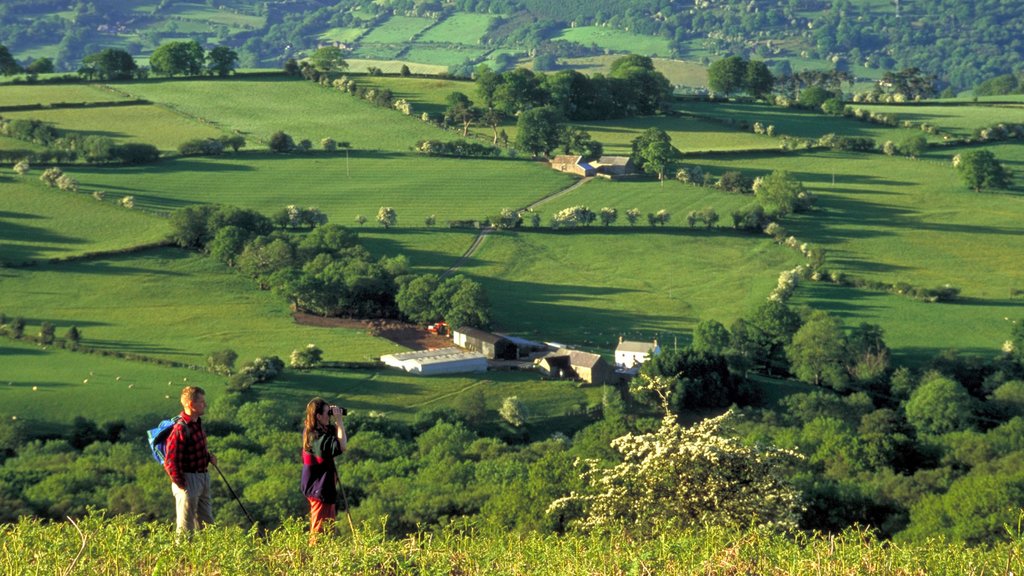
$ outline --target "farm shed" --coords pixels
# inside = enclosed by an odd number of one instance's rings
[[[453,347],[440,349],[416,351],[386,355],[381,357],[381,361],[388,366],[401,369],[410,373],[427,375],[472,372],[482,372],[487,370],[487,359],[478,352],[469,352]]]
[[[634,341],[625,340],[620,336],[618,345],[615,350],[615,364],[617,368],[624,369],[630,369],[643,363],[652,356],[660,353],[660,348],[656,339],[652,342]]]
[[[561,349],[536,360],[535,365],[541,372],[551,377],[558,378],[574,377],[591,384],[606,384],[617,380],[613,369],[600,355],[569,349]]]
[[[583,156],[561,155],[557,155],[549,162],[552,168],[561,172],[576,174],[582,176],[593,176],[596,170],[589,164],[583,161]]]
[[[636,168],[629,156],[601,156],[599,159],[591,163],[598,173],[610,176],[619,176],[636,173]]]
[[[454,329],[452,337],[455,344],[466,349],[481,352],[487,359],[516,359],[518,355],[517,345],[505,337],[489,333],[485,331],[468,327]]]

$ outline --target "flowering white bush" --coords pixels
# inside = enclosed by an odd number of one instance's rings
[[[667,407],[668,380],[645,377],[641,385],[660,394],[665,412],[660,428],[649,434],[629,434],[612,441],[612,445],[622,456],[622,462],[610,468],[602,467],[597,459],[578,461],[586,489],[555,501],[548,507],[548,513],[571,517],[579,516],[582,527],[590,529],[618,525],[641,534],[651,534],[695,525],[766,526],[787,530],[795,529],[800,508],[799,492],[785,481],[783,470],[801,457],[796,453],[771,447],[749,446],[728,435],[728,424],[739,417],[733,409],[718,417],[704,420],[689,428],[683,427]]]
[[[129,209],[134,208],[134,196],[130,195],[121,198],[120,203],[121,206]]]
[[[25,160],[21,160],[15,164],[13,168],[14,172],[20,175],[24,175],[30,170],[30,166],[29,162]]]
[[[310,343],[303,349],[297,349],[292,352],[290,358],[290,366],[296,368],[312,368],[318,366],[322,361],[323,351],[314,344]]]

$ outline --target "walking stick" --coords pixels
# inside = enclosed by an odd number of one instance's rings
[[[255,525],[255,522],[251,516],[245,508],[240,499],[236,494],[222,472],[216,464],[211,462],[228,488],[229,491],[235,500],[236,500],[249,521],[250,521],[251,525]]]
[[[336,484],[342,494],[345,507],[345,512],[352,534],[355,535],[354,523],[353,522],[349,510],[349,503],[347,498],[347,494],[344,489],[340,481],[340,477],[335,471]]]

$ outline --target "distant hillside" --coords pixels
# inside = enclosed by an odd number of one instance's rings
[[[214,3],[156,0],[127,3],[116,0],[7,0],[0,7],[0,40],[22,61],[49,56],[61,70],[75,70],[83,56],[108,47],[121,47],[142,58],[165,41],[188,38],[206,45],[225,44],[238,50],[244,66],[277,66],[323,42],[338,41],[356,58],[450,66],[454,72],[465,73],[480,61],[503,66],[530,61],[540,69],[562,60],[630,49],[652,55],[708,62],[729,54],[768,60],[775,70],[831,67],[894,70],[916,67],[937,77],[939,89],[965,90],[996,76],[1019,73],[1024,65],[1024,47],[1017,38],[1024,25],[1024,3],[999,0],[697,0],[568,0],[556,3],[545,0],[343,0],[302,0],[266,3],[253,0],[224,0]],[[566,40],[566,29],[595,26],[661,42],[607,40],[596,34],[577,34]],[[486,20],[459,22],[455,33],[429,34],[431,29],[458,13],[473,13]]]

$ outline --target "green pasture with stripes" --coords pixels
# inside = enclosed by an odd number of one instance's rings
[[[314,343],[324,350],[325,360],[365,360],[400,350],[396,344],[367,335],[364,330],[314,327],[294,323],[286,301],[269,291],[260,291],[255,282],[211,258],[174,248],[156,249],[130,255],[4,270],[0,308],[9,318],[22,317],[27,321],[26,333],[35,334],[43,320],[53,323],[59,336],[74,324],[81,330],[84,345],[200,365],[211,351],[233,348],[242,361],[273,354],[287,359],[292,350]]]
[[[104,89],[98,85],[88,84],[24,84],[20,85],[4,85],[0,91],[0,107],[31,105],[51,105],[55,104],[109,102],[122,101],[127,98],[122,94]]]
[[[491,23],[495,19],[495,15],[471,13],[457,13],[450,16],[429,29],[416,40],[420,42],[451,43],[470,45],[478,45]]]
[[[458,64],[466,60],[475,60],[484,55],[487,50],[482,48],[475,48],[462,46],[454,47],[435,46],[428,44],[424,45],[417,45],[406,52],[403,57],[413,61],[434,65],[445,65],[449,66]]]
[[[317,145],[325,136],[350,143],[354,148],[395,151],[408,151],[420,139],[451,139],[451,134],[396,111],[377,107],[353,96],[303,80],[283,77],[254,79],[239,77],[224,80],[160,81],[116,84],[117,88],[135,96],[163,104],[192,118],[197,119],[227,132],[238,131],[247,139],[249,148],[264,148],[271,134],[284,130],[296,140],[308,139]]]
[[[0,171],[0,188],[2,195],[0,202],[0,263],[12,264],[76,256],[87,253],[126,249],[135,246],[156,242],[166,237],[170,229],[166,219],[123,208],[108,202],[101,202],[86,194],[61,191],[44,185],[37,179],[42,170],[33,170],[23,176],[17,176],[7,169]],[[0,269],[0,278],[7,271]]]
[[[59,130],[74,132],[84,135],[93,135],[109,137],[118,143],[137,142],[152,144],[163,152],[175,152],[180,144],[193,139],[216,138],[222,135],[222,131],[212,126],[191,120],[162,107],[153,105],[114,106],[105,110],[96,108],[61,108],[12,112],[5,112],[4,116],[11,119],[35,119],[51,124]]]
[[[796,254],[757,236],[725,230],[718,231],[692,230],[676,226],[652,228],[645,223],[635,228],[590,226],[579,230],[526,230],[490,235],[465,271],[484,284],[494,312],[495,322],[502,330],[546,341],[556,341],[610,354],[620,335],[635,339],[649,339],[686,344],[693,328],[701,319],[716,319],[726,324],[755,310],[775,285],[779,273],[800,262]]]
[[[333,222],[346,224],[363,214],[373,222],[380,206],[392,206],[397,210],[399,227],[421,227],[427,216],[434,215],[439,226],[450,220],[481,219],[497,214],[503,207],[518,208],[573,183],[573,177],[553,171],[544,163],[521,160],[466,160],[430,157],[411,153],[380,153],[358,150],[350,152],[312,152],[304,154],[237,153],[214,158],[177,158],[146,166],[126,167],[114,170],[102,167],[76,166],[72,172],[86,192],[102,188],[110,193],[135,195],[136,206],[166,212],[189,204],[216,203],[253,208],[271,214],[288,205],[315,206],[325,212]]]
[[[671,137],[673,146],[684,153],[709,151],[762,150],[777,150],[780,146],[780,142],[777,138],[756,134],[749,130],[741,130],[736,126],[694,118],[667,116],[660,116],[593,122],[573,123],[586,131],[596,140],[602,143],[606,154],[630,155],[632,141],[648,128],[655,127],[662,129]]]
[[[563,30],[555,39],[579,43],[586,46],[593,44],[605,49],[619,52],[640,54],[648,56],[667,56],[671,53],[667,39],[653,36],[636,34],[609,27],[591,26],[579,26]]]
[[[896,115],[900,120],[906,120],[917,124],[928,123],[942,130],[960,136],[971,136],[978,130],[1001,123],[1014,124],[1024,124],[1024,109],[1021,105],[999,104],[978,104],[962,102],[957,105],[931,105],[924,106],[855,104],[853,106],[876,112]]]
[[[400,44],[410,42],[413,36],[434,23],[432,19],[426,18],[402,16],[393,16],[389,19],[374,29],[361,39],[363,43]]]

